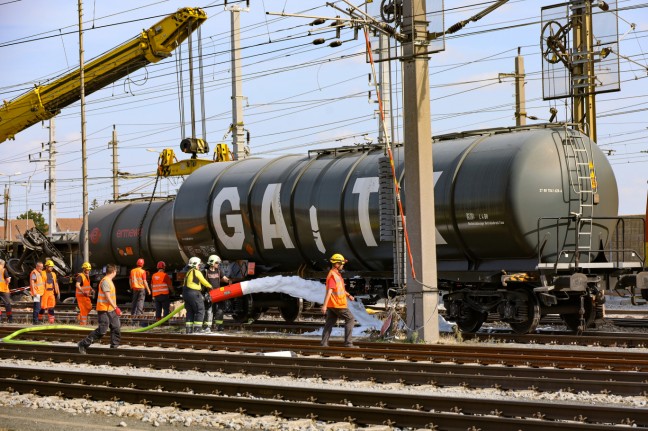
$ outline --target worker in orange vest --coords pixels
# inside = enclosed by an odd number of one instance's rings
[[[151,284],[152,294],[156,309],[155,313],[156,321],[158,321],[169,314],[170,310],[170,293],[175,293],[171,279],[165,271],[166,266],[164,261],[159,261],[157,265],[158,272],[152,275]]]
[[[78,320],[80,325],[85,326],[88,322],[88,316],[92,308],[92,304],[91,300],[94,296],[94,291],[91,286],[89,275],[91,268],[91,264],[85,261],[82,265],[82,272],[77,275],[76,284],[76,291],[75,295],[79,311]]]
[[[30,292],[33,302],[33,324],[38,324],[41,307],[41,299],[45,290],[45,271],[43,271],[43,262],[37,262],[35,267],[30,274]]]
[[[131,270],[129,281],[132,292],[131,316],[143,315],[144,311],[144,302],[146,294],[151,294],[147,280],[146,272],[143,268],[145,263],[143,258],[139,258],[136,263],[137,266]]]
[[[85,338],[77,344],[80,353],[85,354],[87,349],[94,342],[102,338],[110,328],[111,334],[110,348],[115,348],[119,347],[121,339],[121,326],[120,322],[121,310],[117,307],[116,296],[116,290],[113,281],[116,274],[116,267],[113,263],[106,266],[106,274],[99,284],[98,291],[96,308],[98,317],[98,327]]]
[[[12,324],[13,320],[12,313],[12,309],[9,286],[11,279],[5,267],[5,260],[0,259],[0,299],[4,305],[7,317],[7,322]],[[0,316],[2,314],[0,310]]]
[[[45,282],[45,288],[41,300],[40,318],[44,321],[44,315],[46,311],[48,315],[48,320],[51,325],[55,322],[55,314],[54,310],[56,303],[56,299],[60,300],[60,292],[56,274],[54,271],[54,262],[49,258],[45,263],[45,272],[42,274]]]
[[[345,290],[344,280],[340,272],[345,264],[348,262],[341,254],[335,253],[330,259],[332,266],[327,276],[326,283],[326,295],[321,310],[326,316],[321,343],[322,347],[328,347],[328,343],[333,327],[339,318],[345,319],[345,327],[344,346],[353,348],[358,346],[353,345],[351,338],[355,320],[352,314],[347,307],[347,296],[352,302],[355,298]]]

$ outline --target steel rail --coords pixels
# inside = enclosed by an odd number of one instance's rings
[[[466,425],[480,424],[481,429],[518,430],[523,419],[523,429],[610,429],[610,425],[632,425],[634,429],[648,429],[648,411],[642,408],[593,405],[579,405],[549,402],[533,402],[499,399],[493,400],[471,397],[455,397],[403,393],[275,386],[241,383],[204,382],[185,379],[135,376],[117,376],[112,373],[91,373],[80,371],[50,371],[39,369],[25,370],[17,367],[3,369],[0,378],[0,389],[26,393],[98,400],[122,401],[147,405],[172,406],[187,409],[203,409],[222,412],[237,411],[257,415],[273,414],[293,418],[314,417],[326,421],[347,421],[359,424],[385,424],[388,419],[391,426],[428,426],[432,423],[445,429],[465,429]],[[533,417],[545,428],[530,423]],[[439,424],[444,419],[447,423]]]
[[[530,366],[564,368],[577,368],[626,371],[648,371],[648,355],[641,351],[581,350],[572,350],[540,348],[526,349],[512,346],[446,345],[427,345],[423,344],[359,342],[360,349],[349,349],[336,344],[324,349],[319,344],[318,340],[298,338],[279,338],[236,336],[222,337],[218,336],[157,333],[149,332],[145,334],[127,333],[123,334],[124,344],[146,346],[252,352],[264,352],[282,350],[291,350],[300,355],[313,355],[355,357],[367,359],[382,359],[420,361],[489,364],[513,366]],[[40,331],[24,334],[27,339],[42,339],[64,341],[78,341],[79,335],[73,331]]]
[[[370,381],[380,383],[395,383],[421,385],[432,385],[440,387],[457,386],[468,388],[495,388],[503,391],[512,390],[533,390],[537,392],[549,392],[553,391],[603,393],[630,396],[648,396],[648,373],[622,373],[611,371],[596,371],[517,367],[494,367],[467,365],[401,362],[373,360],[369,361],[344,361],[328,358],[298,357],[273,357],[243,354],[184,352],[161,350],[152,351],[148,350],[122,349],[118,354],[108,349],[93,349],[91,354],[75,356],[76,348],[63,346],[6,345],[0,344],[0,357],[4,359],[46,360],[59,363],[72,362],[98,365],[131,366],[165,369],[207,371],[307,378],[338,379],[354,381]]]

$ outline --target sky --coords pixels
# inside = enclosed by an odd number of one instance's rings
[[[244,121],[251,138],[249,144],[253,156],[270,157],[286,154],[304,154],[309,150],[377,141],[378,120],[375,88],[370,85],[363,35],[346,28],[340,33],[341,46],[334,48],[327,45],[336,38],[333,30],[319,31],[306,16],[333,17],[341,13],[320,0],[250,0],[249,10],[241,13]],[[500,73],[513,73],[518,48],[525,61],[527,113],[540,119],[529,124],[548,121],[552,106],[558,110],[558,120],[566,120],[565,99],[543,100],[541,37],[541,7],[560,3],[536,0],[511,0],[504,6],[445,39],[445,50],[430,55],[431,121],[433,135],[477,129],[515,125],[515,92],[513,78],[498,78]],[[182,135],[178,94],[177,55],[137,71],[86,97],[89,201],[101,205],[112,199],[112,150],[108,147],[114,125],[118,136],[119,194],[127,198],[148,197],[153,191],[158,154],[163,148],[173,148],[178,158],[189,158],[178,150]],[[620,90],[597,95],[598,141],[613,167],[619,187],[620,214],[641,214],[645,212],[648,160],[648,3],[642,0],[619,0],[617,12],[613,6],[605,19],[618,22],[620,62]],[[228,130],[231,123],[230,14],[220,1],[189,4],[183,1],[118,0],[84,2],[84,47],[85,63],[136,36],[165,16],[185,6],[202,7],[210,18],[201,26],[205,96],[206,137],[212,149],[218,142],[232,143]],[[79,65],[77,0],[0,0],[0,53],[4,62],[0,78],[0,98],[9,101],[37,85],[51,81]],[[29,209],[48,215],[47,165],[45,148],[49,139],[47,125],[37,124],[17,134],[16,139],[0,144],[0,188],[9,183],[12,197],[9,216],[13,218]],[[58,217],[82,217],[80,105],[76,103],[64,109],[55,119],[56,145],[56,212]],[[441,25],[440,1],[426,1],[432,32],[473,16],[493,2],[445,1],[445,26]],[[396,126],[392,140],[403,141],[399,77],[402,71],[396,60],[392,64],[392,100]],[[174,194],[182,179],[160,179],[155,193]],[[182,48],[184,95],[189,94],[186,41]],[[378,2],[368,5],[368,13],[378,17]],[[327,43],[314,46],[313,39],[324,37]],[[185,118],[189,118],[189,102],[185,96]],[[609,37],[610,29],[599,30],[600,35]],[[200,122],[200,103],[197,98],[197,116]],[[201,135],[201,122],[195,128]],[[294,16],[276,16],[282,12]],[[192,129],[185,125],[187,136]]]

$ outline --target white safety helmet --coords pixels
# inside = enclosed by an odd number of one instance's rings
[[[209,266],[210,265],[219,264],[221,263],[221,258],[217,255],[210,255],[207,262]]]
[[[201,259],[197,257],[191,257],[188,262],[188,266],[191,268],[197,268],[201,263]]]

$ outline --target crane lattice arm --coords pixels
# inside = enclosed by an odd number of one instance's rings
[[[139,36],[109,51],[85,65],[84,69],[85,91],[86,95],[102,88],[147,65],[171,56],[171,52],[178,46],[199,26],[208,18],[206,14],[201,8],[183,8],[166,17],[147,30],[143,30]],[[80,70],[78,69],[48,84],[39,86],[9,102],[5,101],[0,107],[0,144],[8,139],[14,139],[15,134],[41,121],[50,119],[59,113],[61,109],[72,104],[80,99]]]

